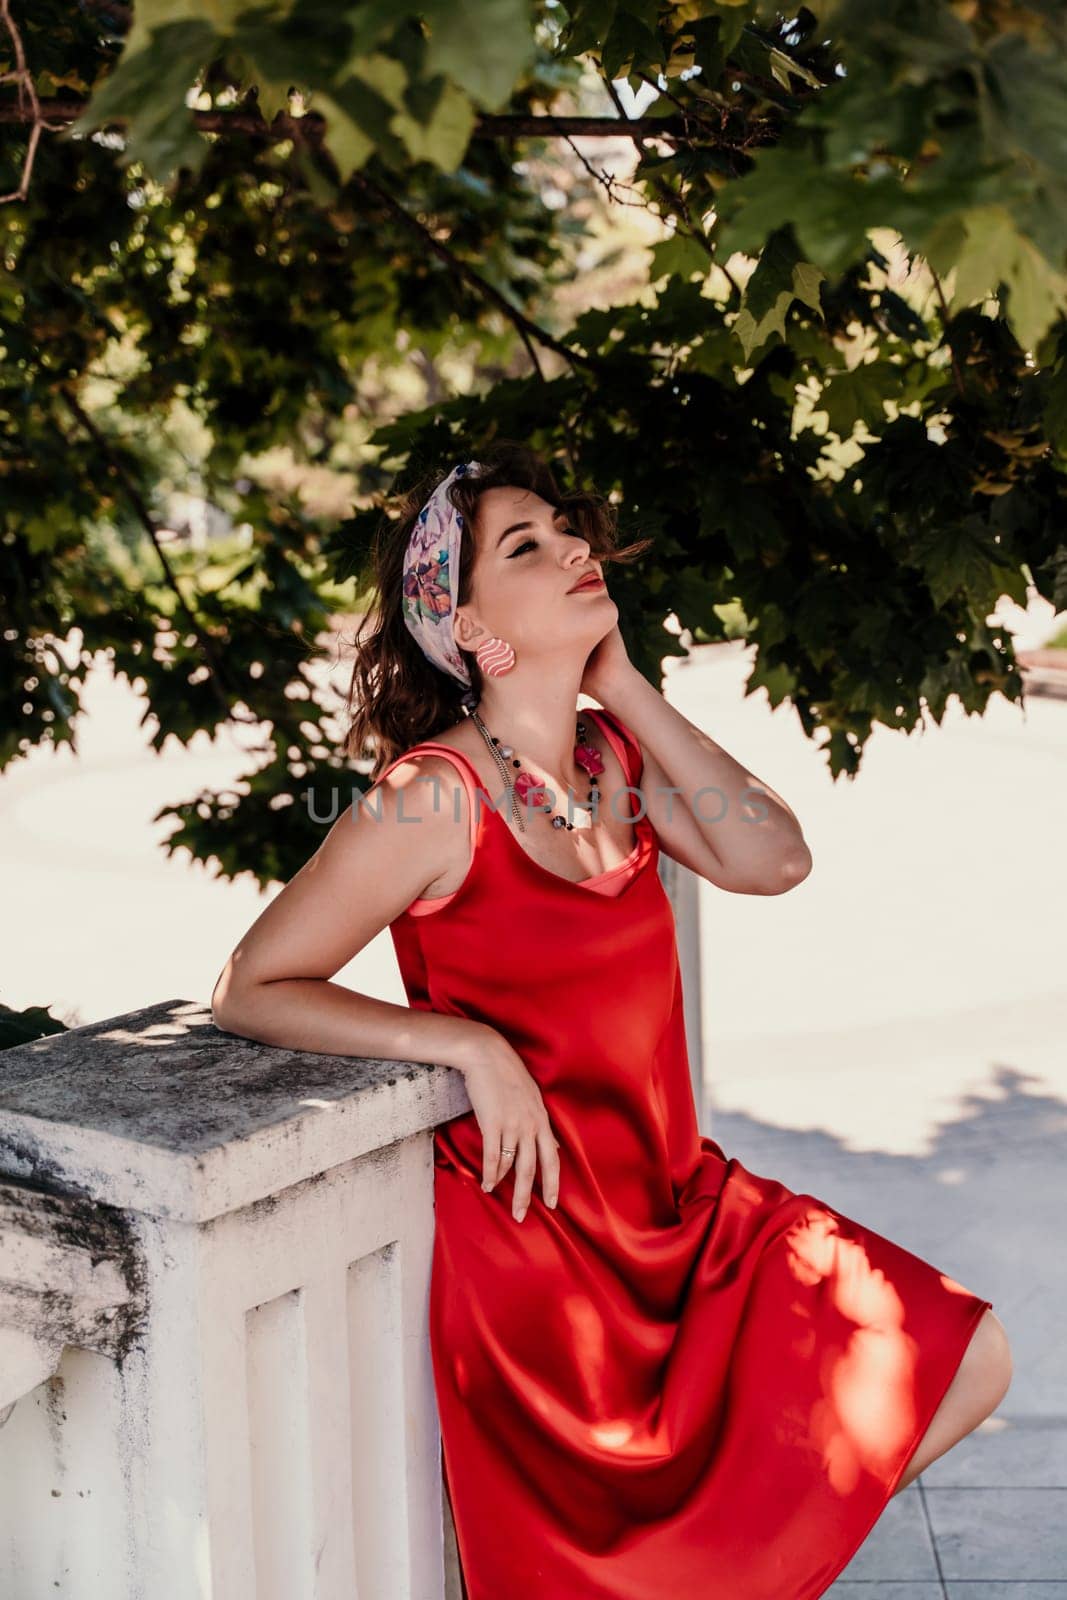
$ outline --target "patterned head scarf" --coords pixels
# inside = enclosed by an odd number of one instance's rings
[[[476,460],[457,465],[439,484],[421,510],[408,543],[403,570],[402,607],[405,624],[428,659],[442,671],[458,680],[465,688],[464,703],[471,704],[475,699],[470,674],[454,638],[453,625],[459,582],[460,553],[463,519],[448,497],[449,486],[458,478],[478,475],[483,467]]]

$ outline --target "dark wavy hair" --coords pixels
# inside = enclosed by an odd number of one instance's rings
[[[352,642],[355,654],[346,710],[350,722],[341,748],[346,758],[374,758],[371,781],[398,755],[460,721],[466,713],[463,684],[431,663],[407,629],[402,610],[402,577],[407,545],[421,507],[449,473],[450,467],[426,473],[399,495],[399,506],[392,514],[387,505],[373,542],[371,556],[373,581],[368,609]],[[456,606],[469,602],[476,545],[473,531],[480,497],[493,487],[517,487],[534,491],[555,508],[565,510],[599,562],[632,562],[654,542],[647,538],[619,547],[615,509],[606,498],[592,491],[561,492],[548,463],[531,448],[515,441],[497,440],[476,456],[483,469],[478,475],[454,480],[447,494],[463,518]],[[482,675],[472,652],[463,651],[475,696],[482,692]]]

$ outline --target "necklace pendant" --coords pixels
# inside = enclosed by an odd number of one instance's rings
[[[605,771],[604,763],[599,751],[595,747],[584,744],[580,744],[575,747],[574,754],[575,762],[591,776],[601,774]]]
[[[521,769],[513,781],[513,787],[521,803],[537,806],[543,806],[547,800],[544,785],[530,773]]]

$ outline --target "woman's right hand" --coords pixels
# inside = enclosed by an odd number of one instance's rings
[[[505,1174],[514,1159],[513,1217],[521,1222],[528,1208],[536,1167],[540,1160],[542,1194],[547,1207],[556,1208],[559,1188],[559,1144],[554,1137],[539,1087],[513,1046],[496,1030],[489,1028],[463,1067],[465,1086],[483,1138],[483,1190],[489,1192]],[[502,1148],[516,1151],[514,1157],[501,1154]]]

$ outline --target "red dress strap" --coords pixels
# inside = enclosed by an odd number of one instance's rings
[[[618,757],[629,786],[636,787],[643,772],[643,752],[639,742],[629,728],[615,714],[603,709],[593,707],[584,709],[582,716],[592,716]]]
[[[406,761],[416,759],[422,754],[439,755],[451,761],[458,769],[466,791],[468,803],[469,833],[472,856],[477,847],[480,818],[485,809],[476,803],[475,795],[478,790],[489,796],[480,776],[472,761],[463,753],[448,745],[438,741],[426,740],[418,743],[389,762],[375,781],[379,781],[395,767]]]

